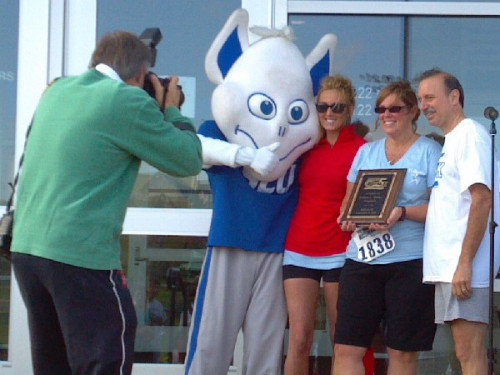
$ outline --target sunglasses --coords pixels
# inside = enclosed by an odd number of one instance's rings
[[[380,114],[385,113],[386,109],[387,110],[391,113],[397,113],[401,112],[402,109],[410,107],[411,106],[407,105],[401,106],[400,105],[396,106],[386,107],[382,106],[378,106],[374,108],[375,113]]]
[[[333,103],[329,105],[325,103],[316,103],[316,108],[319,113],[326,113],[329,107],[333,111],[331,112],[338,114],[343,113],[347,105],[342,103]]]

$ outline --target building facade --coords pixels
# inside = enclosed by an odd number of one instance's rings
[[[215,36],[233,10],[242,6],[250,12],[250,24],[278,28],[288,25],[293,28],[299,48],[306,53],[322,35],[332,32],[338,36],[339,42],[335,60],[335,72],[351,77],[357,88],[357,105],[354,117],[369,126],[375,139],[381,136],[373,109],[378,90],[391,80],[402,78],[412,80],[421,72],[435,66],[456,74],[465,88],[465,113],[491,129],[491,122],[482,115],[487,106],[500,107],[500,1],[391,1],[227,0],[181,1],[98,0],[19,0],[4,2],[0,15],[0,146],[0,211],[4,208],[10,192],[9,185],[23,149],[25,133],[42,91],[54,77],[81,73],[86,69],[96,42],[105,33],[120,29],[140,33],[148,27],[159,27],[163,33],[154,70],[159,75],[179,75],[187,99],[182,111],[198,125],[210,118],[210,97],[214,87],[207,79],[204,70],[204,57]],[[136,306],[139,323],[137,335],[135,374],[182,374],[188,328],[197,280],[204,254],[211,213],[211,193],[205,173],[191,178],[172,178],[143,163],[129,204],[122,241],[123,263]],[[24,307],[8,262],[0,258],[0,375],[31,374],[27,323]],[[448,331],[439,328],[434,350],[420,357],[420,373],[431,375],[454,371],[453,351]],[[328,362],[331,351],[324,311],[319,310],[312,354],[318,370],[328,372]],[[241,372],[242,353],[240,340],[235,351],[234,364],[230,372],[236,374]],[[417,125],[421,134],[436,132],[422,117]],[[384,351],[380,343],[377,355],[383,372]],[[496,280],[495,304],[499,306],[500,282]],[[152,322],[152,313],[161,314],[162,323]],[[496,348],[500,347],[500,335],[496,332]],[[493,134],[491,141],[500,144]]]

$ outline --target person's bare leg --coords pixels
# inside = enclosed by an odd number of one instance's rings
[[[303,375],[309,373],[309,361],[310,351],[314,335],[314,329],[316,318],[316,314],[319,298],[319,282],[311,279],[303,278],[292,278],[284,281],[284,286],[289,319],[289,337],[288,350],[284,366],[284,371],[285,375]]]
[[[337,305],[339,286],[339,282],[324,282],[323,285],[325,298],[326,308],[330,325],[330,337],[332,348],[334,347],[334,342],[335,326],[337,318]],[[331,375],[333,375],[334,367],[334,363],[335,357],[332,353],[331,370]]]
[[[486,344],[487,324],[467,321],[463,319],[456,319],[451,324],[451,331],[454,339],[456,355],[461,365],[463,375],[479,375],[488,373],[488,362]]]
[[[416,375],[417,371],[418,352],[408,352],[397,350],[387,347],[387,351],[389,359],[389,363],[388,368],[387,375]]]
[[[367,348],[341,344],[335,344],[334,351],[335,356],[334,367],[333,375],[357,375],[364,374],[365,370],[363,362],[363,358],[366,352]]]

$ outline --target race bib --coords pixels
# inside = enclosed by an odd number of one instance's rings
[[[353,238],[358,249],[358,254],[357,255],[358,259],[364,262],[369,262],[386,254],[394,250],[395,246],[395,242],[393,237],[389,231],[375,231],[364,228],[357,228],[353,235]]]

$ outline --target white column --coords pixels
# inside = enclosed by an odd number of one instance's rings
[[[65,53],[64,57],[65,61],[64,72],[65,75],[75,75],[80,74],[87,70],[91,55],[96,45],[97,25],[97,0],[66,0],[67,7],[65,14],[65,32],[64,49]]]

